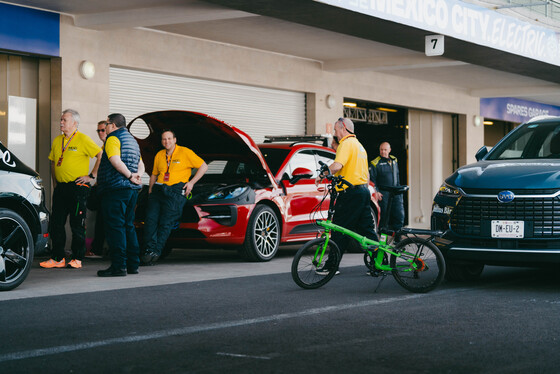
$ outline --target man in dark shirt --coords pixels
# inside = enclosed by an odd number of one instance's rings
[[[98,271],[97,276],[104,277],[125,276],[129,274],[138,274],[139,261],[139,247],[134,224],[134,215],[138,193],[142,185],[141,177],[145,171],[145,167],[141,158],[139,146],[134,138],[127,130],[125,117],[121,114],[115,113],[108,116],[106,128],[107,135],[98,175],[98,186],[101,197],[101,205],[105,219],[105,232],[111,255],[111,265],[108,269]]]
[[[391,201],[390,193],[386,187],[400,186],[399,170],[396,156],[390,155],[391,149],[389,142],[383,142],[380,146],[380,156],[371,161],[370,166],[370,179],[375,184],[377,189],[380,193],[378,202],[381,209],[381,218],[380,227],[395,231],[399,230],[404,224],[404,213],[403,198],[402,194],[394,195]],[[390,199],[392,205],[389,207]]]

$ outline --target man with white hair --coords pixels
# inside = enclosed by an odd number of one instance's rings
[[[52,241],[52,258],[39,264],[44,268],[63,268],[67,266],[73,268],[81,268],[83,258],[85,254],[85,245],[86,203],[90,188],[89,183],[96,177],[102,153],[101,148],[88,136],[78,131],[80,117],[78,112],[71,109],[63,110],[60,122],[60,129],[62,133],[54,139],[49,156],[51,163],[51,174],[54,187],[50,225],[50,234]],[[72,255],[70,261],[66,265],[65,256],[66,237],[65,226],[68,215],[70,219],[70,226],[72,234],[72,241],[71,245]],[[98,159],[90,173],[89,169],[90,161],[94,157]]]
[[[353,187],[344,186],[344,190],[339,195],[336,202],[333,223],[348,229],[373,240],[378,240],[373,221],[370,205],[371,196],[368,188],[369,174],[367,153],[354,134],[354,124],[349,118],[339,118],[334,125],[335,135],[339,141],[334,162],[329,167],[330,172],[337,176],[342,175]],[[339,247],[341,251],[341,259],[350,238],[335,230],[332,235],[332,239]],[[329,263],[330,257],[322,269],[317,271],[327,273],[334,268],[338,269],[338,264]],[[321,174],[316,178],[316,185],[326,176]]]

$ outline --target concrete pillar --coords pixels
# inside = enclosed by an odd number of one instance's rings
[[[325,134],[328,132],[333,133],[332,127],[338,118],[343,117],[343,97],[334,94],[318,93],[307,93],[307,134]]]

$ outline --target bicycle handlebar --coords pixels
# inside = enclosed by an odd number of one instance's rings
[[[322,161],[318,161],[320,166],[319,173],[320,171],[320,175],[324,173],[325,172],[327,172],[326,179],[330,181],[334,185],[340,188],[345,185],[349,188],[353,188],[355,186],[354,185],[346,180],[345,180],[343,176],[334,176],[331,172],[328,166]]]

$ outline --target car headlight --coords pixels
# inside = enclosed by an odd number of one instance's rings
[[[230,187],[222,189],[212,194],[208,197],[208,200],[223,199],[232,199],[238,197],[247,191],[248,187],[246,186],[239,186],[235,187]]]
[[[457,197],[461,194],[460,193],[458,189],[445,183],[440,186],[438,193],[438,195],[448,197]]]
[[[36,189],[41,190],[43,187],[42,180],[39,176],[35,176],[30,178],[32,184]]]

